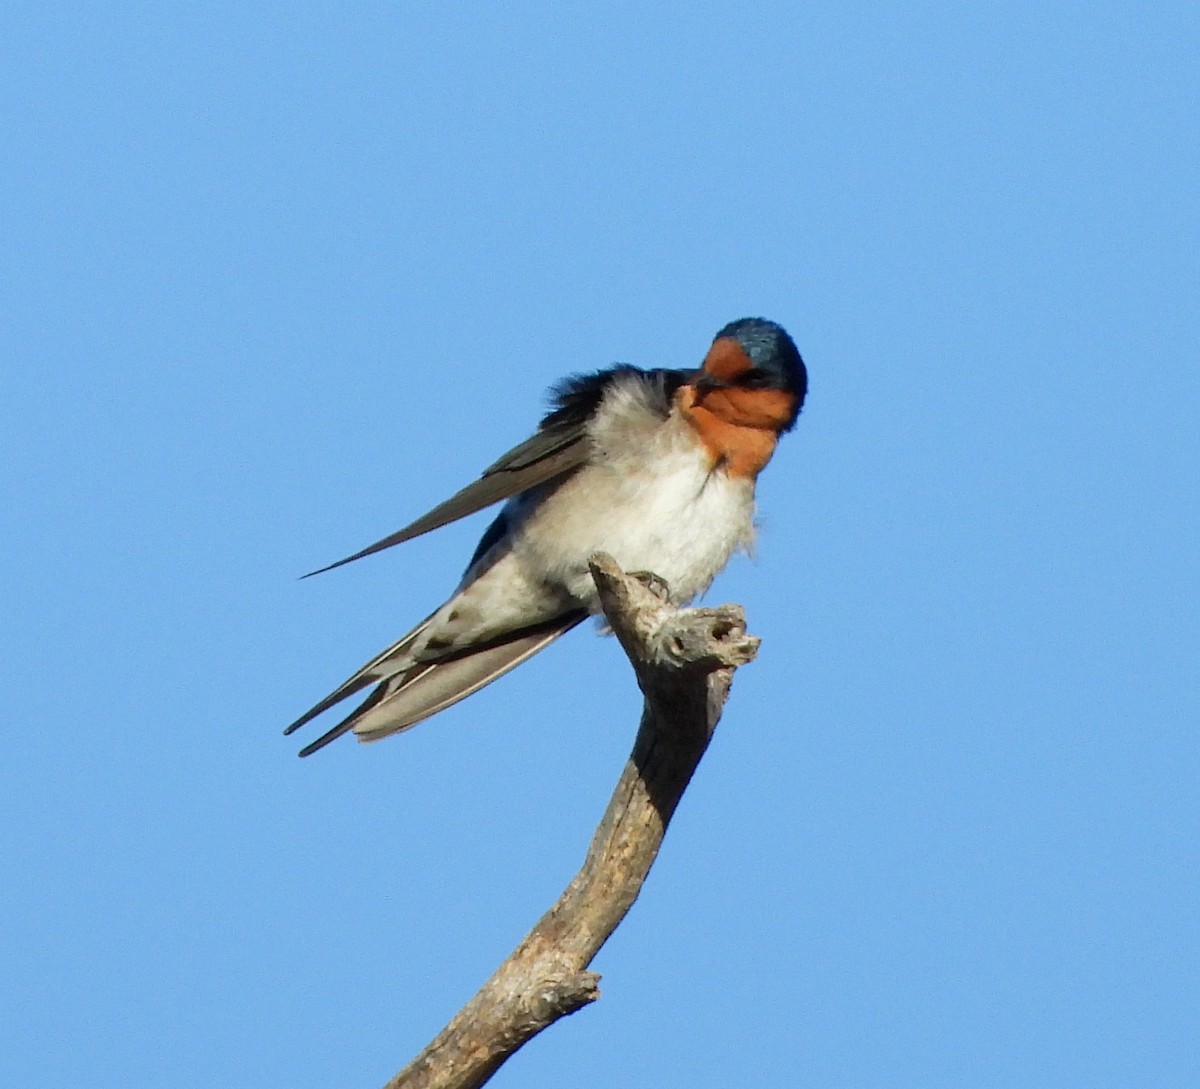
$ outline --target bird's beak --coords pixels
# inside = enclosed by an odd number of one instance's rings
[[[717,390],[729,388],[730,383],[713,375],[702,368],[692,378],[689,384],[695,389],[694,405],[698,406],[702,404],[707,395]]]

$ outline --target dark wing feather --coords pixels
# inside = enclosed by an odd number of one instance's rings
[[[422,535],[578,468],[586,461],[588,450],[585,426],[581,424],[544,429],[506,454],[486,470],[480,478],[409,525],[354,554],[303,576],[305,578],[328,571]]]
[[[434,617],[436,611],[400,639],[370,660],[334,691],[285,728],[284,734],[289,735],[333,706],[366,687],[387,678],[393,670],[389,669],[389,664],[406,654]]]
[[[300,751],[300,757],[308,756],[354,728],[360,733],[360,740],[375,740],[406,729],[467,697],[511,670],[587,618],[587,610],[573,610],[551,620],[504,636],[480,646],[466,649],[437,661],[422,663],[382,681],[360,706],[335,726]]]
[[[529,439],[514,448],[485,470],[480,478],[409,525],[354,554],[303,576],[320,574],[414,538],[581,467],[590,455],[586,428],[612,383],[637,375],[652,388],[655,402],[664,417],[669,413],[674,392],[686,381],[688,372],[662,369],[644,370],[628,365],[620,365],[597,372],[572,376],[554,388],[552,409],[541,421],[538,431]]]

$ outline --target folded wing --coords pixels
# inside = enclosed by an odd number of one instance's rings
[[[586,619],[587,610],[573,610],[546,622],[508,634],[490,642],[471,647],[435,661],[415,664],[387,676],[356,710],[299,753],[303,758],[353,729],[363,741],[377,740],[408,728],[463,699],[511,670]],[[378,678],[388,662],[404,656],[424,624],[366,666],[287,729],[286,734]]]
[[[547,427],[509,452],[487,469],[479,479],[407,526],[352,555],[303,576],[305,578],[331,570],[414,538],[541,484],[574,471],[585,462],[588,452],[588,442],[583,421],[570,421],[561,426]]]

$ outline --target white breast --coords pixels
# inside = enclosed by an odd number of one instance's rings
[[[589,430],[595,451],[592,462],[539,502],[515,508],[513,548],[522,567],[566,588],[573,597],[596,609],[595,589],[585,563],[592,552],[607,551],[627,571],[652,571],[668,583],[673,601],[687,602],[706,589],[737,548],[748,548],[753,537],[754,487],[750,479],[731,479],[721,470],[711,471],[709,456],[687,423],[674,414],[665,422],[649,403],[646,389],[636,376],[610,389]]]

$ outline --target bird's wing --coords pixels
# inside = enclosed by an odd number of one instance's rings
[[[582,608],[436,661],[416,665],[383,681],[354,712],[300,752],[299,756],[308,756],[352,729],[364,741],[377,740],[408,728],[459,701],[502,676],[584,620],[588,614]],[[334,703],[367,685],[373,677],[366,671],[377,667],[415,636],[415,632],[381,655],[289,728],[288,733]]]
[[[669,412],[674,394],[687,377],[686,371],[658,369],[648,371],[622,364],[592,373],[575,375],[558,384],[553,391],[553,408],[543,418],[536,433],[487,468],[480,478],[409,525],[354,554],[302,577],[320,574],[411,539],[579,468],[589,457],[588,425],[611,387],[627,381],[644,382],[655,409],[665,418]]]
[[[414,538],[578,468],[587,460],[589,445],[586,432],[586,420],[570,419],[543,428],[491,465],[478,480],[467,486],[414,522],[354,554],[304,576],[305,578],[328,571]]]
[[[338,703],[373,683],[383,680],[396,671],[389,668],[390,663],[407,653],[417,638],[426,629],[436,612],[428,617],[407,634],[365,664],[333,692],[284,729],[284,735],[289,735]]]

